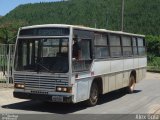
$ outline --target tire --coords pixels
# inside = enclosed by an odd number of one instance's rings
[[[98,86],[96,82],[93,82],[91,88],[90,92],[90,96],[88,100],[86,101],[87,105],[91,107],[91,106],[95,106],[96,105],[98,101],[99,93]]]
[[[129,86],[127,88],[127,92],[129,93],[133,93],[135,88],[136,80],[134,75],[131,75],[129,79],[130,79]]]

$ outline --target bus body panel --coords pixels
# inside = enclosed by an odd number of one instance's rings
[[[103,92],[102,94],[105,94],[112,91],[123,88],[123,87],[127,87],[129,84],[129,79],[131,72],[131,70],[129,70],[124,72],[110,73],[105,75],[101,75],[102,78]],[[92,82],[94,79],[94,77],[90,77],[92,78],[85,78],[84,80],[84,78],[77,80],[76,81],[76,90],[75,103],[78,102],[86,100],[89,98],[89,95]],[[137,74],[137,82],[141,81],[140,80],[144,79],[146,70],[145,68],[141,68],[143,69],[138,69],[136,70]]]
[[[92,64],[91,71],[94,72],[95,77],[96,76],[100,75],[113,73],[125,71],[132,70],[140,68],[142,68],[146,67],[147,64],[146,57],[142,58],[136,58],[132,59],[132,58],[121,60],[113,60],[115,59],[111,60],[98,61],[94,61]]]
[[[91,85],[92,81],[92,78],[83,78],[75,81],[77,82],[75,83],[77,87],[76,94],[75,99],[76,97],[76,102],[80,102],[88,99],[89,97],[90,89],[89,89]]]

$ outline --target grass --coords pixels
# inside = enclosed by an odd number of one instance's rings
[[[148,64],[147,71],[154,72],[159,72],[160,74],[160,57],[156,57],[152,56],[154,57],[150,56],[148,58]]]
[[[147,69],[148,72],[155,72],[160,73],[160,68],[158,67],[159,68],[152,66],[148,66]]]

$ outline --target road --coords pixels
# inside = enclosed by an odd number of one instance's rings
[[[119,92],[121,91],[116,91],[102,96],[97,106],[91,107],[85,107],[83,103],[73,104],[69,104],[49,103],[44,103],[39,101],[35,101],[25,100],[13,98],[12,92],[14,91],[10,88],[0,88],[0,113],[28,114],[51,114],[82,114],[160,114],[160,74],[147,73],[147,77],[143,80],[137,84],[135,90],[133,94],[126,94]]]

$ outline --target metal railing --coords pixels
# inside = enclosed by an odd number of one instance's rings
[[[8,86],[9,84],[13,84],[12,74],[13,64],[13,58],[15,46],[14,44],[0,44],[0,82],[1,86],[4,85],[4,86]]]

